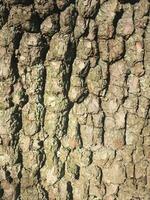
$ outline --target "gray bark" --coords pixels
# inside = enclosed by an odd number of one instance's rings
[[[0,0],[0,199],[5,200],[133,200],[150,200],[150,195],[150,66],[150,41],[149,0]]]

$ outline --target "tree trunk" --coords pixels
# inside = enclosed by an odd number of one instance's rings
[[[0,199],[5,200],[132,200],[136,199],[145,200],[150,200],[150,65],[150,41],[149,0],[0,0]]]

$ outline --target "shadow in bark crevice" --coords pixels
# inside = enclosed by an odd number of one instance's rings
[[[139,2],[141,0],[119,0],[119,2],[125,4],[125,3],[129,3],[133,5]]]
[[[73,200],[73,189],[70,181],[68,181],[67,184],[67,192],[68,190],[67,200]]]
[[[4,190],[0,185],[0,198],[2,198],[4,194]]]
[[[117,35],[116,34],[116,31],[119,20],[122,18],[124,10],[123,12],[123,9],[119,10],[121,11],[116,12],[116,14],[113,20],[114,31],[113,36]]]

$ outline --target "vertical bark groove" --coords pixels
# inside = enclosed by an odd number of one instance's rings
[[[108,200],[149,200],[150,196],[150,69],[150,21],[149,16],[150,4],[148,0],[36,0],[29,1],[20,0],[0,0],[0,137],[0,199],[5,200]]]

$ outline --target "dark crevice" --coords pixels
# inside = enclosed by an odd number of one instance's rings
[[[79,141],[79,147],[82,148],[83,147],[83,143],[81,135],[81,131],[80,128],[81,130],[80,125],[78,122],[76,129],[76,136]]]
[[[103,146],[104,144],[104,132],[105,132],[104,128],[101,128],[100,137],[101,140],[100,141]]]
[[[0,1],[0,30],[1,30],[3,26],[7,23],[9,14],[9,10],[5,7],[3,9],[3,3],[2,5]],[[2,7],[1,8],[1,6],[2,6]]]
[[[78,180],[79,180],[80,174],[80,168],[77,164],[76,166],[75,179]]]
[[[95,30],[95,34],[96,48],[96,53],[95,58],[96,56],[96,62],[95,66],[98,65],[100,58],[100,53],[99,42],[98,29],[98,25]]]
[[[69,59],[65,59],[64,63],[63,61],[64,68],[65,70],[64,69],[65,73],[63,74],[64,90],[64,94],[69,101],[70,102],[68,95],[70,87],[70,80],[72,73],[73,63],[76,57],[76,47],[77,49],[75,41],[70,41],[68,45],[69,49],[70,49],[67,54],[66,57],[66,58],[70,58]]]
[[[15,191],[15,200],[20,200],[21,188],[21,180],[22,176],[23,162],[23,158],[21,149],[18,149],[18,156],[16,160],[15,164],[20,164],[20,169],[18,173],[18,176],[19,182],[16,186]]]
[[[123,10],[122,8],[120,11],[116,12],[116,14],[113,20],[114,31],[113,36],[117,35],[116,34],[116,31],[117,25],[119,21],[122,17],[124,11]]]
[[[76,0],[71,0],[71,3],[74,4],[76,3]]]
[[[20,76],[19,75],[18,66],[17,68],[18,64],[18,60],[15,56],[14,54],[11,61],[12,72],[13,76],[13,83],[16,83]]]
[[[19,47],[20,43],[23,33],[23,31],[22,33],[19,27],[18,30],[16,28],[15,32],[16,30],[16,35],[13,41],[14,48],[14,52],[12,58],[11,63],[13,78],[13,82],[16,83],[20,76],[19,74],[18,67],[18,59],[15,54],[15,49],[16,51]]]
[[[4,190],[0,185],[0,198],[2,198],[4,194]]]
[[[10,183],[14,182],[13,181],[13,178],[12,178],[10,173],[7,169],[5,172],[6,180]]]
[[[42,37],[42,44],[43,48],[40,55],[40,58],[42,61],[43,64],[46,58],[47,53],[49,49],[49,46],[47,41],[46,38]]]
[[[12,134],[12,141],[11,139],[10,144],[14,149],[14,151],[17,146],[19,138],[19,134],[20,134],[19,132],[22,128],[22,111],[18,109],[20,108],[18,107],[17,105],[11,115],[10,128],[11,126],[12,131],[11,136]]]
[[[20,42],[22,38],[23,33],[21,29],[21,27],[17,27],[14,29],[15,35],[16,33],[14,40],[13,41],[14,49],[18,49],[20,44]]]
[[[84,69],[81,70],[79,74],[79,76],[83,81],[81,82],[85,82],[87,76],[90,70],[90,64],[89,60],[88,60],[85,65]]]
[[[68,181],[67,184],[67,193],[68,191],[66,199],[69,200],[73,200],[73,189],[70,181]]]
[[[16,164],[20,163],[22,167],[23,159],[22,153],[21,149],[18,149],[18,156],[15,163]],[[19,172],[18,177],[18,178],[22,178],[20,177],[22,176]]]
[[[21,3],[27,6],[28,5],[33,4],[34,0],[18,0],[18,3]]]
[[[141,0],[119,0],[119,2],[124,4],[129,3],[133,5],[139,2]]]
[[[87,87],[87,83],[86,86],[84,83],[85,87],[84,85],[82,93],[76,101],[78,104],[83,102],[87,97],[89,95],[89,91]]]
[[[43,198],[41,199],[45,200],[49,200],[50,199],[49,196],[48,191],[44,188],[43,187],[41,184],[41,192],[43,196]]]
[[[125,116],[125,123],[124,130],[125,128],[124,135],[124,145],[126,145],[126,137],[127,125],[127,117],[128,113],[126,113]]]
[[[104,127],[105,119],[106,117],[104,112],[104,117],[102,119],[102,123],[103,127],[101,131],[102,131],[100,135],[101,137],[101,142],[103,146],[104,144],[104,136],[105,132]]]
[[[27,5],[25,6],[32,4],[33,4],[33,0],[13,0],[11,3],[11,5],[22,4]]]
[[[39,16],[38,13],[35,12],[33,16],[31,17],[30,24],[31,22],[30,28],[31,26],[30,32],[32,33],[36,33],[40,32],[40,26],[42,21]]]
[[[15,190],[15,200],[20,200],[21,187],[21,183],[19,182],[16,187]]]
[[[100,2],[98,0],[97,8],[96,6],[95,13],[93,13],[93,15],[89,18],[94,19],[95,19],[99,11],[100,7]]]
[[[58,181],[62,178],[64,177],[65,173],[65,163],[63,163],[61,167],[60,167],[58,163],[57,162],[58,172]],[[59,160],[58,161],[59,163]]]
[[[106,78],[107,83],[105,88],[105,92],[104,97],[105,97],[109,89],[110,83],[110,76],[111,78],[110,70],[110,66],[108,64],[107,75],[107,80]]]
[[[38,155],[39,163],[39,168],[41,169],[44,165],[46,161],[46,155],[44,151],[44,145],[42,140],[41,142],[40,140],[39,145],[41,145],[39,151],[39,157]]]

